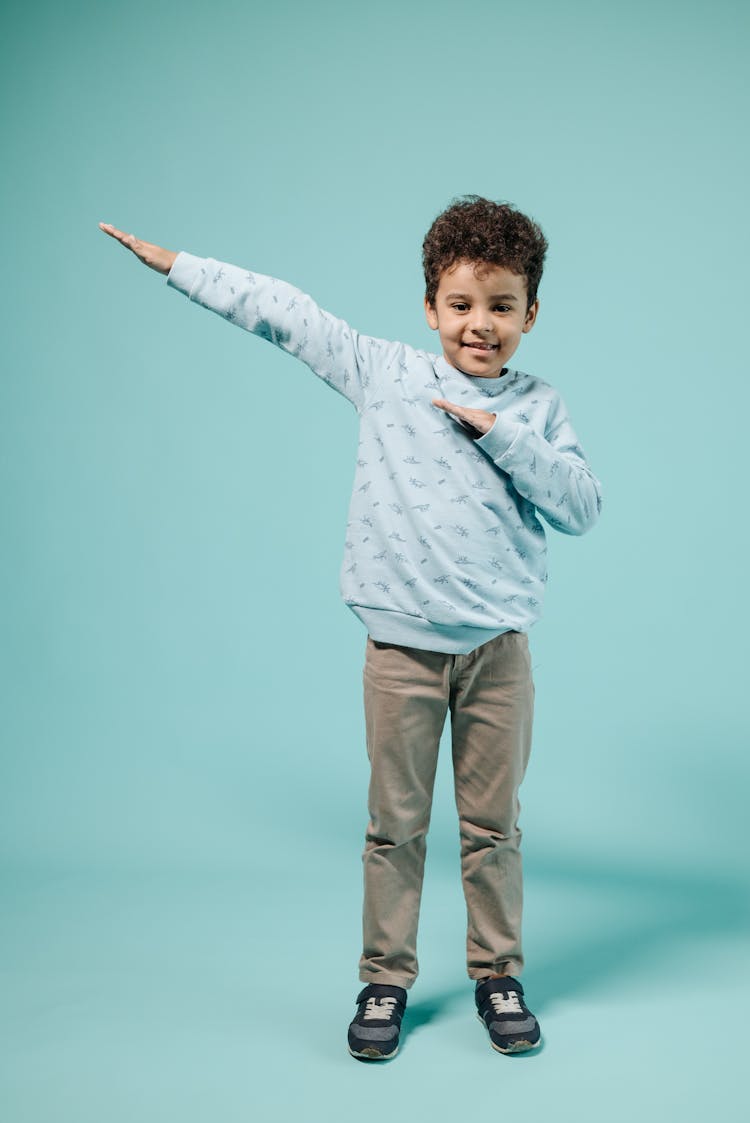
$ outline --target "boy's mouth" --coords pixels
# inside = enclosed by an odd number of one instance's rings
[[[479,351],[489,352],[497,350],[499,346],[498,344],[494,344],[478,342],[466,342],[461,345]]]

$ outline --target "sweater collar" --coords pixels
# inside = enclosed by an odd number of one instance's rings
[[[455,387],[459,386],[465,391],[470,389],[476,393],[489,398],[496,397],[517,379],[518,371],[511,368],[504,368],[503,372],[498,378],[487,378],[469,375],[448,363],[444,356],[440,355],[435,357],[433,364],[437,380],[442,387],[451,384]]]

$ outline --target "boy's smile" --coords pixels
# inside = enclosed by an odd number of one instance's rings
[[[527,309],[527,278],[502,267],[480,262],[461,261],[442,273],[433,306],[425,301],[426,318],[430,327],[439,331],[444,357],[451,365],[474,377],[497,378],[519,345],[521,335],[532,329],[538,310],[538,299]]]

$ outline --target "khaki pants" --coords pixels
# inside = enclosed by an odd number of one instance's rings
[[[527,766],[531,742],[534,694],[527,635],[511,631],[502,634],[466,655],[446,654],[367,640],[364,682],[367,747],[371,770],[368,804],[370,818],[363,857],[364,869],[363,952],[360,962],[360,980],[410,987],[418,974],[416,940],[426,847],[439,743],[447,712],[451,714],[452,756],[460,831],[462,881],[468,914],[467,965],[470,979],[505,973],[519,975],[523,965],[521,945],[522,882],[518,791]]]

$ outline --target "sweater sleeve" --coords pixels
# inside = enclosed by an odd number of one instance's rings
[[[355,331],[345,322],[322,310],[311,297],[284,281],[210,258],[201,258],[183,251],[178,254],[167,277],[167,284],[181,292],[194,302],[220,315],[230,322],[270,342],[307,364],[315,374],[354,404],[359,412],[363,407],[370,379],[371,355],[375,341]]]
[[[496,465],[509,475],[517,491],[534,505],[552,527],[566,534],[580,535],[589,530],[598,520],[602,505],[601,485],[588,466],[583,450],[570,422],[563,402],[558,395],[543,435],[527,424],[511,420],[499,412],[491,429],[475,442]]]

